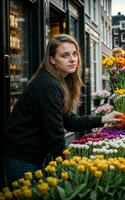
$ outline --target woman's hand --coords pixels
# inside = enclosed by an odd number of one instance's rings
[[[116,123],[124,120],[121,118],[123,114],[119,112],[115,111],[112,112],[104,116],[102,116],[102,123]]]

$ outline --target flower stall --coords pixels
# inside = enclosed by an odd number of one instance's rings
[[[71,144],[63,152],[65,159],[60,156],[46,164],[45,168],[37,170],[34,174],[29,171],[25,173],[23,177],[13,182],[11,188],[5,187],[0,192],[0,200],[85,200],[125,200],[125,120],[123,122],[116,125],[118,126],[109,125],[97,130],[90,133],[84,134],[81,138],[76,140]],[[124,120],[125,106],[125,52],[120,48],[113,49],[113,55],[104,59],[102,62],[104,67],[107,71],[109,73],[110,83],[112,94],[111,98],[114,106],[107,104],[97,107],[97,104],[93,115],[103,115],[109,113],[114,109],[123,113],[122,117]],[[93,100],[100,100],[109,97],[110,93],[105,90],[99,92],[93,93]]]

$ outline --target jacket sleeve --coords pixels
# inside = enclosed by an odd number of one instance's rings
[[[100,116],[94,116],[88,115],[78,116],[77,114],[71,113],[71,115],[70,116],[66,116],[65,114],[64,119],[64,126],[67,131],[82,131],[82,130],[94,128],[103,126],[103,124],[101,122],[102,117]]]

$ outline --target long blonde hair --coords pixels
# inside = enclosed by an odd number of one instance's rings
[[[65,34],[60,34],[55,36],[54,36],[49,42],[47,46],[45,55],[43,61],[34,75],[29,82],[29,83],[44,69],[47,71],[59,80],[62,86],[64,96],[63,103],[63,112],[69,114],[77,108],[80,104],[81,91],[81,87],[83,84],[81,77],[82,73],[81,59],[79,47],[75,39],[69,35]],[[56,66],[50,62],[50,58],[51,56],[54,57],[57,51],[57,49],[63,42],[72,43],[75,45],[78,52],[78,66],[75,72],[72,74],[67,75],[66,78],[64,78],[60,75],[58,70]]]

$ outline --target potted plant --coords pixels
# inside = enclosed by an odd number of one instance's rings
[[[102,92],[101,91],[97,91],[93,93],[92,94],[92,95],[94,107],[96,107],[100,106],[101,100],[104,98]]]

